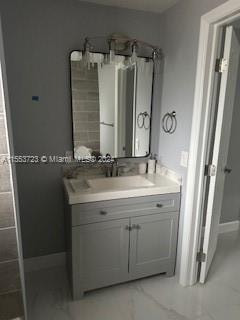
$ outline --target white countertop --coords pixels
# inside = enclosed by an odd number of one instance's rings
[[[72,187],[70,182],[67,178],[63,178],[65,190],[68,198],[68,203],[71,205],[75,204],[92,202],[117,199],[137,197],[155,195],[162,194],[175,193],[179,193],[181,186],[176,182],[163,175],[155,174],[147,174],[142,176],[154,184],[153,186],[143,187],[130,188],[126,188],[107,190],[101,189],[101,190],[88,187],[84,187],[80,190],[76,192]],[[78,179],[84,182],[84,178],[85,179],[90,177],[85,177]],[[111,179],[110,177],[105,179]]]

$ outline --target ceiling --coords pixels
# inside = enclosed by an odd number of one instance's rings
[[[174,5],[181,0],[83,0],[85,1],[98,4],[111,6],[125,8],[139,10],[160,13]]]

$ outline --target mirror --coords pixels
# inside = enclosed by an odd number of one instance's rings
[[[71,86],[73,127],[74,157],[79,160],[83,157],[94,155],[110,156],[115,158],[126,157],[140,157],[147,156],[150,152],[151,112],[152,91],[153,77],[153,61],[149,58],[137,58],[136,63],[132,63],[129,57],[118,55],[115,56],[113,61],[106,61],[106,55],[95,53],[91,53],[91,63],[86,63],[81,51],[73,51],[70,56],[71,72]]]

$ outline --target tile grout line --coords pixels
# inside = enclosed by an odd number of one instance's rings
[[[14,226],[4,227],[0,227],[0,232],[3,231],[12,229],[16,229],[16,228],[15,224]]]
[[[0,265],[1,265],[14,262],[19,262],[19,259],[15,258],[17,259],[13,259],[2,261],[0,261]]]

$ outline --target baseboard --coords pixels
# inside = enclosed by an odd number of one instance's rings
[[[233,221],[225,223],[221,223],[219,226],[219,234],[225,233],[229,232],[238,231],[240,226],[240,221],[236,220],[237,221]]]
[[[50,254],[52,255],[41,256],[25,259],[24,260],[24,271],[27,272],[38,271],[38,270],[50,268],[60,266],[64,266],[66,262],[66,253],[64,252],[59,252],[61,253]]]
[[[229,232],[238,231],[240,228],[240,221],[238,220],[234,221],[228,222],[227,223],[223,223],[219,224],[219,234],[221,234]],[[205,231],[205,227],[203,227],[202,230],[202,238],[204,235]]]

